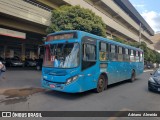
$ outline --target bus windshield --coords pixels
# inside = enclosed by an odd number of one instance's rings
[[[48,67],[63,68],[73,68],[78,66],[79,64],[79,44],[77,43],[61,43],[59,44],[50,44],[45,46],[45,53],[43,65],[44,67]]]

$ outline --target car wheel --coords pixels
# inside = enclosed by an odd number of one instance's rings
[[[41,69],[40,66],[36,66],[36,69],[39,70]]]
[[[105,87],[105,77],[101,75],[98,80],[97,87],[95,90],[98,94],[99,93],[103,91],[104,91]]]

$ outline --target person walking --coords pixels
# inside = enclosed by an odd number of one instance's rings
[[[4,75],[3,77],[3,72],[7,71],[6,70],[5,64],[4,66],[0,60],[0,80],[1,78],[5,79]]]

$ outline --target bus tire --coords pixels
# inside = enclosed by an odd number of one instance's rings
[[[101,74],[98,80],[97,87],[95,90],[96,93],[100,93],[100,92],[104,91],[106,82],[105,79],[106,78],[102,75]]]
[[[134,82],[136,78],[136,74],[135,70],[132,70],[131,79],[130,77],[130,82]]]

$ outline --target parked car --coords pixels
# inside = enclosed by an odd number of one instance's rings
[[[151,73],[152,76],[149,78],[148,83],[148,90],[152,91],[156,91],[160,92],[160,69],[157,69],[153,74]]]
[[[30,67],[35,67],[36,65],[36,60],[30,59],[25,59],[25,66]]]
[[[23,67],[24,66],[24,62],[23,62],[19,59],[21,58],[15,57],[11,58],[6,58],[6,66],[10,67],[13,66],[19,66]]]
[[[5,65],[6,63],[5,59],[1,57],[0,56],[0,61],[3,62],[1,63]]]
[[[151,64],[147,64],[146,67],[147,69],[151,69],[154,68],[154,65],[150,63]]]
[[[37,59],[36,62],[36,68],[37,70],[41,70],[42,69],[43,59]]]

